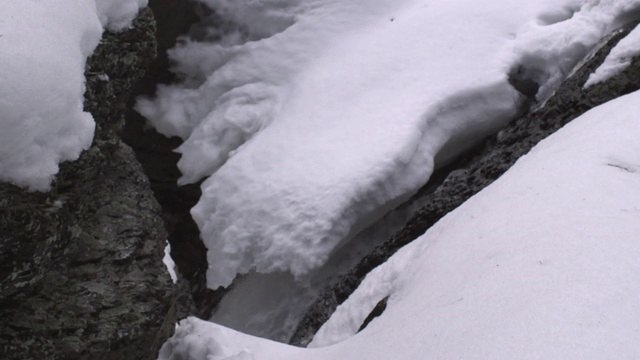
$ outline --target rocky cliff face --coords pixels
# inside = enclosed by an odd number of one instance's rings
[[[116,34],[105,33],[101,44],[87,64],[87,89],[85,97],[85,109],[93,114],[97,124],[94,144],[75,162],[63,164],[51,191],[47,193],[31,193],[7,184],[0,184],[0,326],[0,359],[146,359],[155,357],[160,346],[173,331],[178,307],[176,290],[162,262],[167,235],[160,214],[160,208],[153,196],[148,181],[131,149],[120,140],[125,105],[132,89],[156,53],[154,14],[146,8],[136,20],[132,29]]]
[[[600,43],[595,52],[582,61],[573,72],[547,101],[541,104],[535,104],[522,116],[514,120],[504,129],[487,140],[484,144],[433,176],[431,181],[416,195],[401,207],[401,211],[411,208],[417,209],[400,229],[385,242],[366,256],[350,271],[342,276],[331,286],[325,289],[306,313],[289,343],[305,346],[321,326],[327,321],[338,305],[345,301],[358,286],[367,273],[384,262],[400,248],[423,234],[441,218],[494,181],[511,167],[519,157],[525,154],[540,141],[583,113],[607,101],[640,89],[640,58],[635,58],[627,70],[604,82],[583,90],[583,86],[591,73],[595,71],[618,41],[625,37],[638,24],[634,22],[614,32]],[[379,314],[384,310],[385,299],[373,310]]]

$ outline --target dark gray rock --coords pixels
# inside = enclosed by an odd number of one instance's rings
[[[627,69],[615,77],[587,89],[581,88],[589,76],[602,62],[613,46],[637,25],[633,23],[615,32],[601,42],[594,53],[586,58],[545,103],[535,106],[523,116],[516,119],[500,132],[444,170],[434,175],[433,180],[408,202],[422,204],[399,231],[361,260],[359,264],[329,287],[325,289],[300,322],[296,331],[290,340],[291,344],[305,346],[336,309],[358,286],[363,278],[374,268],[383,263],[400,248],[422,235],[441,218],[487,186],[509,169],[516,161],[540,141],[591,108],[640,88],[640,58],[635,58]],[[525,84],[524,88],[528,91],[536,86]]]
[[[0,359],[154,359],[161,344],[172,334],[178,313],[188,306],[179,297],[162,261],[167,236],[160,214],[160,208],[153,196],[149,183],[131,149],[120,141],[124,110],[132,88],[156,54],[155,23],[150,9],[144,9],[131,29],[117,34],[105,34],[101,44],[87,64],[87,90],[85,96],[85,109],[93,114],[97,124],[94,144],[75,161],[63,164],[51,191],[47,193],[32,193],[8,184],[0,184],[0,330]]]

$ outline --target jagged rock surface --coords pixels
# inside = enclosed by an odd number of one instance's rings
[[[142,75],[156,51],[154,19],[150,9],[144,9],[131,29],[117,34],[105,33],[101,44],[87,64],[87,90],[85,96],[85,109],[93,114],[97,124],[93,146],[73,162],[63,164],[51,191],[47,193],[32,193],[8,184],[0,184],[0,330],[0,359],[154,359],[160,346],[173,332],[179,306],[176,302],[176,291],[162,261],[167,236],[160,214],[160,208],[153,196],[149,183],[131,149],[120,141],[125,104],[135,83]]]
[[[494,181],[511,167],[516,161],[540,141],[566,124],[592,108],[605,102],[640,89],[640,58],[635,58],[630,66],[620,74],[602,83],[583,89],[583,85],[591,74],[602,62],[615,44],[632,30],[638,23],[632,23],[613,33],[602,41],[594,54],[586,58],[545,103],[534,107],[525,115],[513,121],[504,129],[486,141],[483,145],[447,167],[448,174],[436,174],[435,179],[440,178],[445,179],[440,184],[438,179],[429,184],[408,202],[421,204],[419,208],[399,231],[365,257],[348,273],[343,275],[331,286],[325,289],[303,317],[290,341],[294,345],[306,346],[320,327],[327,321],[338,305],[344,302],[371,270],[384,262],[400,248],[423,234],[441,218]]]

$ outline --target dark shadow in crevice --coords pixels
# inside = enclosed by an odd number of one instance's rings
[[[145,76],[137,85],[127,106],[126,121],[122,136],[124,142],[133,148],[149,179],[156,198],[162,207],[162,216],[169,235],[168,241],[171,245],[171,254],[179,272],[188,282],[195,305],[195,315],[209,319],[212,309],[217,305],[224,292],[211,290],[206,287],[206,273],[207,267],[206,248],[200,238],[199,230],[190,214],[190,210],[197,202],[201,196],[200,183],[183,186],[177,186],[177,179],[182,175],[176,165],[181,156],[173,151],[183,143],[179,137],[167,138],[148,126],[147,120],[132,109],[137,97],[143,95],[153,96],[159,83],[172,83],[178,80],[170,70],[171,63],[166,51],[175,46],[181,36],[189,32],[200,20],[202,5],[196,2],[181,0],[149,0],[149,6],[155,14],[157,26],[158,56],[149,67]]]

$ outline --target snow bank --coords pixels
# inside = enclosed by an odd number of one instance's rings
[[[91,115],[83,111],[84,75],[85,62],[99,42],[102,30],[93,1],[79,0],[21,0],[0,2],[0,115],[0,181],[5,181],[34,190],[47,190],[62,161],[76,159],[82,151],[90,146],[95,126]],[[101,1],[98,10],[103,23],[111,29],[121,29],[134,17],[143,1]]]
[[[175,268],[175,263],[172,257],[171,256],[171,247],[168,241],[167,240],[164,252],[163,262],[166,267],[169,274],[174,284],[177,282],[177,274]]]
[[[621,72],[631,64],[631,60],[640,54],[640,27],[636,27],[633,31],[618,43],[598,69],[590,76],[584,86],[585,88],[607,80]]]
[[[241,334],[218,325],[191,318],[181,322],[174,337],[164,345],[159,359],[332,359],[573,359],[640,358],[640,329],[636,320],[640,317],[640,267],[639,216],[640,210],[640,122],[636,121],[640,108],[640,91],[603,105],[585,114],[542,142],[498,180],[441,220],[419,239],[406,246],[368,276],[359,288],[337,311],[314,339],[314,346],[334,345],[311,349],[300,349]],[[352,336],[376,302],[390,294],[386,311],[358,335]]]
[[[102,29],[95,13],[95,8],[91,1],[80,0],[0,1],[0,114],[0,180],[7,181],[35,190],[47,190],[60,161],[76,159],[80,152],[90,146],[93,137],[94,123],[90,114],[83,112],[84,74],[85,59],[91,54],[100,40]]]
[[[186,141],[180,148],[181,185],[209,176],[202,186],[203,196],[192,212],[208,249],[208,285],[213,288],[230,284],[237,273],[288,271],[299,277],[324,263],[333,250],[426,182],[432,170],[507,122],[517,111],[519,96],[506,80],[509,73],[540,82],[542,95],[551,91],[599,39],[640,3],[636,1],[465,1],[379,0],[239,1],[207,0],[208,4],[236,24],[215,43],[190,42],[171,51],[184,83],[159,88],[156,100],[141,99],[136,108],[164,134],[181,136]]]

